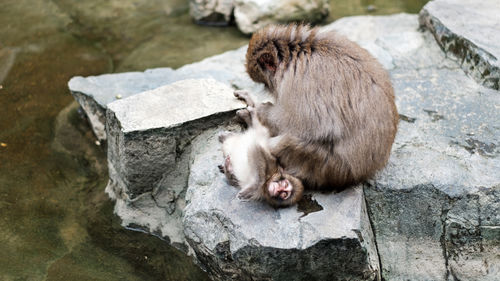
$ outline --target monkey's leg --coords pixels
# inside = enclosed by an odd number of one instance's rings
[[[234,92],[234,96],[243,101],[249,106],[251,107],[255,107],[255,103],[251,97],[250,96],[248,92],[243,90],[238,90]]]
[[[275,106],[270,102],[265,102],[267,103],[262,103],[258,105],[255,109],[255,115],[258,119],[258,120],[263,126],[268,128],[271,136],[277,136],[279,133],[279,128],[277,123],[273,120],[277,119],[273,116],[277,113],[273,113],[274,110],[275,112]]]
[[[233,169],[230,157],[228,156],[227,155],[224,159],[224,163],[218,166],[219,171],[224,174],[233,174]]]

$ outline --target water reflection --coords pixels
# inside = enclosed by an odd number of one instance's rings
[[[211,28],[194,25],[187,14],[187,0],[153,0],[149,1],[115,0],[106,1],[92,0],[81,1],[59,0],[2,0],[0,8],[0,242],[0,280],[204,280],[207,276],[186,257],[156,238],[145,234],[128,231],[120,227],[118,219],[112,215],[112,204],[103,193],[107,178],[105,147],[95,145],[90,129],[78,113],[76,105],[68,92],[66,84],[70,77],[77,75],[83,76],[164,66],[177,67],[245,44],[248,38],[240,34],[236,28]],[[403,11],[417,12],[426,1],[345,1],[332,1],[330,21],[342,16],[366,13],[369,5],[375,6],[374,14],[385,14]]]

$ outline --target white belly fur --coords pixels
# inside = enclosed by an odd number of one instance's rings
[[[258,178],[256,163],[253,163],[252,158],[248,156],[249,148],[253,147],[258,145],[267,150],[268,146],[269,134],[268,130],[259,123],[254,121],[254,125],[242,133],[229,136],[224,142],[222,146],[224,155],[230,157],[234,175],[242,188],[252,185]]]

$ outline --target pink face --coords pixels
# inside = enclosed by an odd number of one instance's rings
[[[293,188],[292,184],[286,179],[281,180],[277,181],[272,181],[268,186],[268,191],[271,197],[278,197],[282,199],[283,200],[285,200],[289,198],[293,189]]]

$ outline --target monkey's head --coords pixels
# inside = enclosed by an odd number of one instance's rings
[[[273,79],[280,63],[278,55],[278,51],[273,41],[268,39],[273,27],[269,27],[260,30],[253,34],[248,47],[246,55],[246,68],[249,75],[255,82],[262,83],[273,92],[274,86]]]
[[[280,80],[281,72],[285,71],[289,65],[294,64],[300,54],[312,54],[314,47],[316,34],[318,30],[307,25],[299,25],[291,24],[289,25],[271,25],[260,30],[254,33],[249,43],[246,55],[246,68],[249,75],[254,81],[262,83],[274,94]]]
[[[271,205],[275,207],[284,207],[289,206],[294,204],[301,199],[303,194],[304,188],[302,182],[297,178],[289,174],[284,173],[282,168],[279,167],[278,171],[269,178],[265,183],[262,188],[262,192],[266,201]]]

